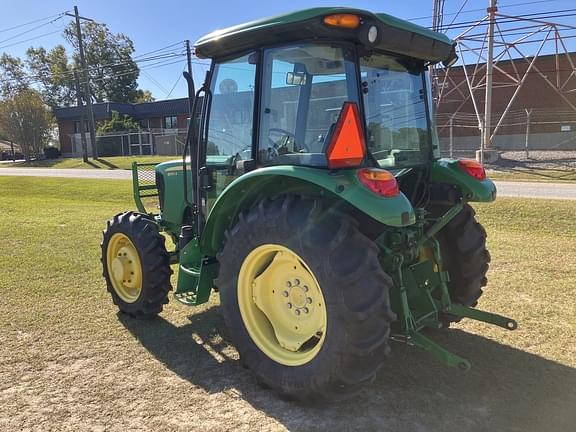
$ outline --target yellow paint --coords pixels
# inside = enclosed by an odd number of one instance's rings
[[[433,249],[429,246],[423,246],[420,250],[420,262],[429,260],[432,261],[433,265],[433,271],[435,272],[439,272],[440,270],[434,256]]]
[[[112,235],[107,248],[106,260],[109,277],[113,287],[118,296],[126,303],[133,303],[138,300],[142,290],[142,269],[140,259],[137,250],[129,237],[122,233],[117,233]]]
[[[301,258],[291,250],[281,245],[273,244],[266,244],[253,249],[244,260],[239,273],[237,290],[241,316],[248,332],[258,348],[274,361],[287,366],[298,366],[308,363],[320,352],[326,336],[327,320],[327,312],[321,288],[311,270]]]

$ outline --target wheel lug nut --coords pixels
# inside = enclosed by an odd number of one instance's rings
[[[310,313],[309,312],[308,308],[305,307],[301,310],[306,314]]]
[[[289,295],[288,291],[284,291],[283,294],[284,297],[288,297]]]
[[[301,313],[299,309],[296,309],[295,312],[296,315],[300,315],[300,313]]]
[[[311,304],[313,302],[312,298],[308,297],[306,300],[308,304]]]
[[[286,287],[289,288],[292,286],[291,282],[289,281],[286,282]]]
[[[291,303],[287,303],[287,307],[290,309],[292,309],[292,307],[293,307]]]
[[[294,285],[299,285],[300,283],[299,279],[295,279],[294,281]]]
[[[304,291],[306,292],[310,291],[309,290],[308,286],[304,285],[303,288]]]

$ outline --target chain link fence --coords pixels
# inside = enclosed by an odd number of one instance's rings
[[[523,152],[525,157],[529,158],[531,152],[553,151],[576,152],[576,111],[561,111],[526,108],[522,110],[510,111],[503,120],[500,115],[493,115],[492,125],[500,124],[497,132],[492,138],[492,148],[502,152]],[[474,157],[481,144],[481,129],[476,115],[472,113],[464,113],[452,114],[442,113],[437,116],[437,123],[442,155],[448,157]]]
[[[159,155],[174,156],[181,155],[186,137],[187,129],[147,129],[136,131],[122,131],[103,134],[97,134],[96,139],[99,157],[121,156]],[[71,134],[72,152],[71,156],[78,157],[82,156],[81,134]],[[86,137],[89,155],[92,155],[92,147],[88,133]]]

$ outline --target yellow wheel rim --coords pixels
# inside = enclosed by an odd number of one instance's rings
[[[142,271],[140,259],[137,250],[129,237],[121,233],[116,233],[110,239],[107,250],[107,267],[110,280],[117,295],[126,303],[134,303],[140,296],[142,289]]]
[[[240,270],[238,280],[238,299],[241,316],[250,336],[259,349],[274,361],[287,366],[298,366],[309,362],[318,354],[325,340],[327,324],[327,313],[323,295],[315,276],[303,260],[295,253],[284,246],[273,244],[267,244],[255,248],[245,259]]]

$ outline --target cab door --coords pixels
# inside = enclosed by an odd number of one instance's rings
[[[207,195],[206,212],[209,212],[214,201],[226,187],[230,183],[243,173],[237,166],[239,161],[253,159],[252,150],[256,71],[256,54],[248,54],[233,59],[214,63],[210,87],[212,95],[210,104],[206,148],[206,166],[212,178],[212,187]]]

